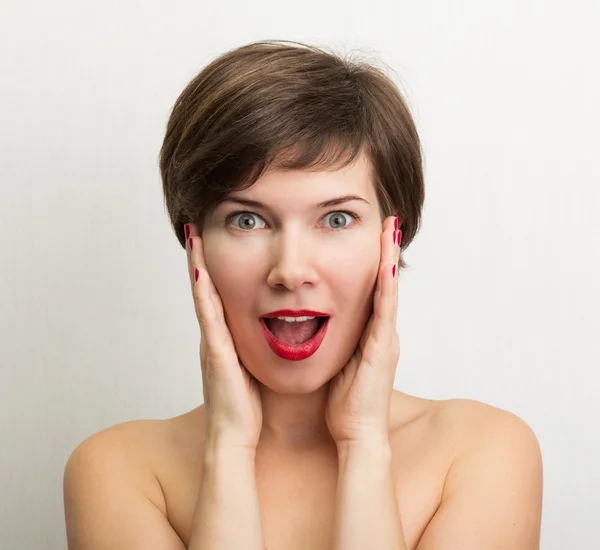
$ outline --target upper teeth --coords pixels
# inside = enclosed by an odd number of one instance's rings
[[[307,317],[277,317],[277,319],[283,320],[287,322],[303,322],[307,320],[313,319],[316,317],[311,317],[305,316]]]

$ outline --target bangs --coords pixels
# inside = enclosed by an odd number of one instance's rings
[[[254,164],[247,173],[242,176],[238,185],[230,191],[237,191],[246,189],[252,185],[269,170],[280,171],[306,170],[311,171],[336,171],[351,165],[363,153],[369,153],[362,140],[346,136],[336,136],[332,137],[320,136],[312,140],[308,139],[300,142],[296,142],[291,145],[275,147],[258,160],[253,156]]]

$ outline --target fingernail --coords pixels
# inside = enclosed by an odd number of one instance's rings
[[[394,265],[392,270],[393,272],[393,277],[395,277],[396,271],[396,265]]]
[[[193,249],[193,241],[191,237],[188,240],[190,246],[190,250]]]
[[[395,226],[395,230],[398,230],[398,219],[396,216],[394,220]]]
[[[195,281],[197,281],[199,276],[199,271],[196,267],[195,269]]]
[[[402,240],[402,232],[400,229],[398,232],[398,245],[400,245]]]
[[[392,236],[393,238],[394,245],[396,242],[396,231],[394,231]]]
[[[185,224],[184,227],[186,239],[188,239],[190,235],[190,231],[189,226],[188,224]]]

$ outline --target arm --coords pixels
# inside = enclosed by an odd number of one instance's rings
[[[407,550],[404,538],[395,493],[392,475],[392,454],[389,442],[366,442],[362,444],[338,445],[338,457],[339,465],[335,515],[333,533],[332,550],[363,550],[367,548],[376,548],[380,550]]]
[[[242,548],[246,550],[264,550],[264,543],[256,483],[254,454],[247,450],[231,448],[217,444],[208,444],[205,453],[201,487],[195,512],[189,550],[237,550]]]
[[[543,483],[542,457],[537,439],[528,425],[516,416],[496,408],[491,414],[487,415],[471,439],[473,444],[455,460],[448,472],[440,506],[421,537],[417,550],[464,550],[484,548],[488,550],[538,550],[540,541]]]

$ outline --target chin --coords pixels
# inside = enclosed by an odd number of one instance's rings
[[[267,372],[256,373],[259,375],[252,373],[255,378],[263,385],[272,391],[282,394],[299,395],[305,395],[313,393],[322,388],[334,375],[328,375],[321,370],[320,372],[310,372],[310,369],[297,368],[283,369],[272,368]]]

